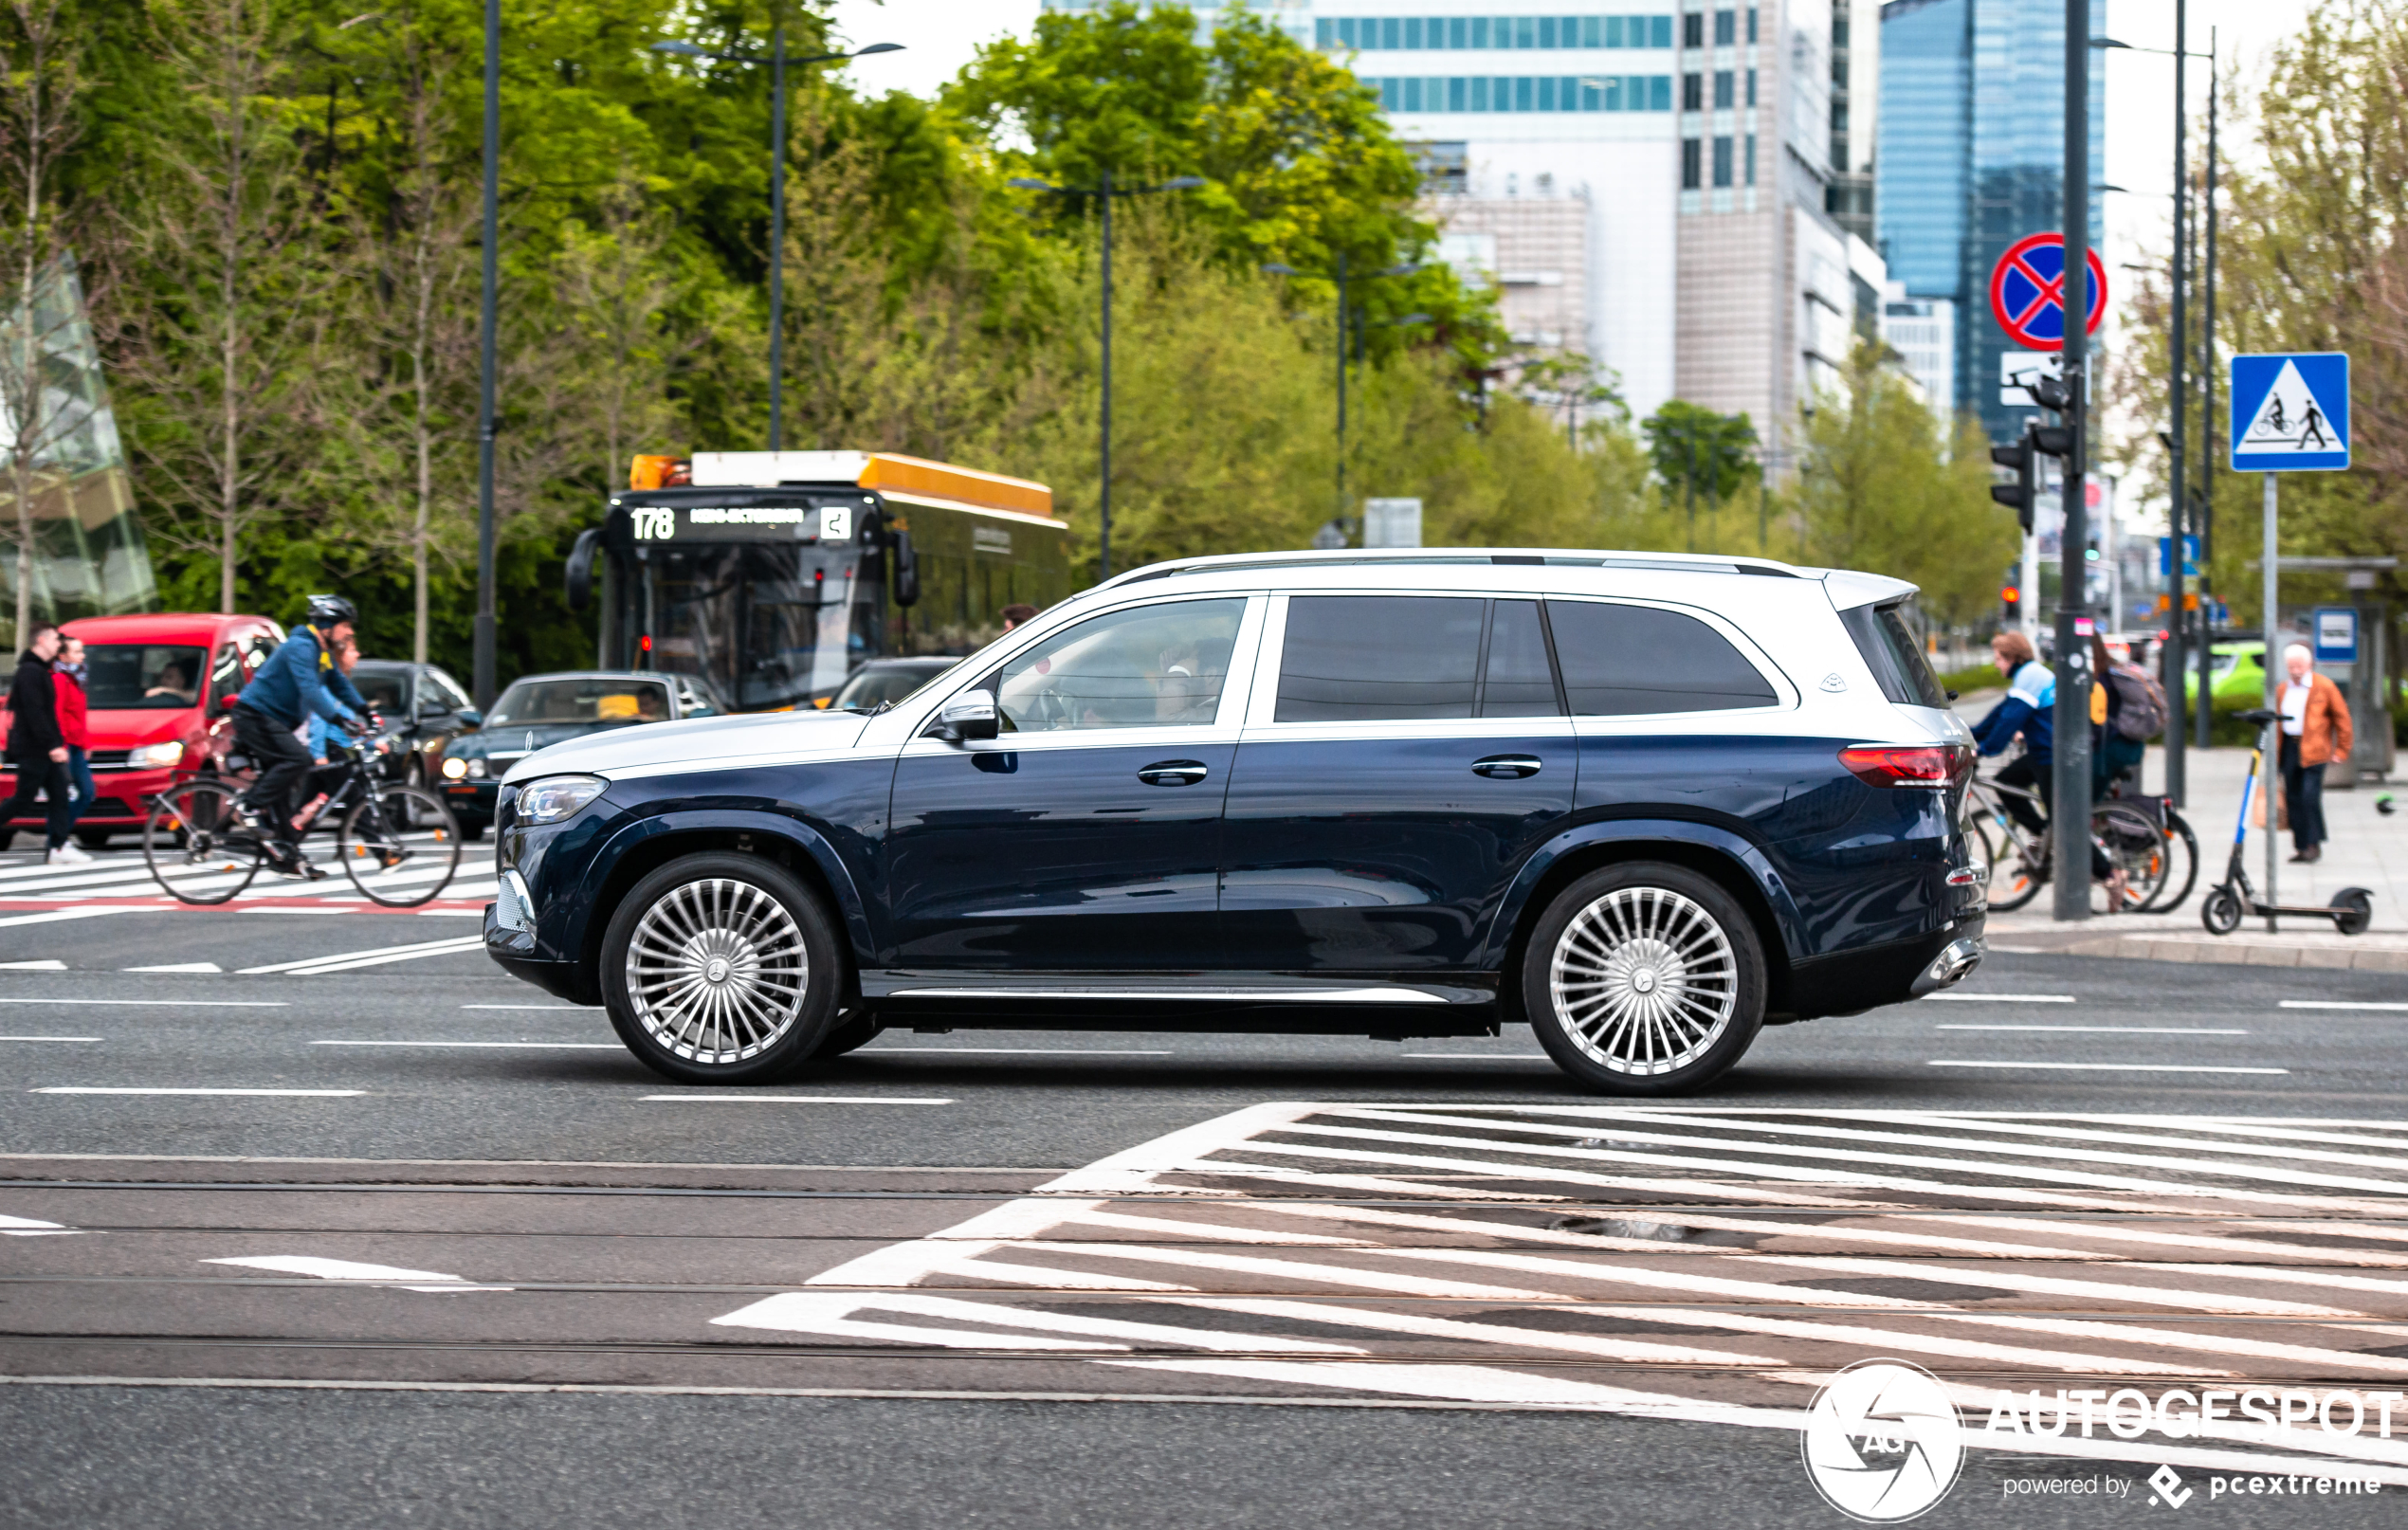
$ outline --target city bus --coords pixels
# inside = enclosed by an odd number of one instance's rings
[[[859,664],[879,657],[966,654],[1001,632],[1003,608],[1020,602],[1042,609],[1070,594],[1068,525],[1052,515],[1051,491],[1042,483],[892,453],[853,451],[697,452],[689,459],[636,456],[627,491],[611,498],[603,523],[581,534],[568,562],[568,597],[574,609],[598,606],[598,666],[703,674],[738,710],[764,711],[825,703]]]

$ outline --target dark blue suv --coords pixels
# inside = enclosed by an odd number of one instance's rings
[[[1525,1020],[1562,1068],[1603,1092],[1660,1095],[1696,1086],[1732,1066],[1763,1026],[1888,1005],[1961,980],[1981,958],[1982,886],[1956,824],[1973,751],[1912,636],[1899,581],[1757,561],[1647,555],[1431,550],[1217,557],[1137,570],[1064,603],[989,646],[900,704],[872,713],[778,713],[662,724],[546,747],[510,769],[497,806],[502,889],[485,920],[486,948],[505,969],[574,1002],[605,1005],[625,1044],[656,1071],[687,1083],[757,1083],[860,1045],[888,1025],[1469,1036]]]

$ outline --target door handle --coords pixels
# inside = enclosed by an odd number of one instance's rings
[[[1475,774],[1493,779],[1520,779],[1538,774],[1542,768],[1542,762],[1534,756],[1515,755],[1487,756],[1474,762],[1471,768]]]
[[[1203,762],[1181,759],[1157,762],[1138,770],[1137,778],[1148,785],[1173,787],[1191,785],[1202,781],[1209,774],[1209,769]]]

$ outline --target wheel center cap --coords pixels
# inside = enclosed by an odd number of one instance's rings
[[[707,980],[713,983],[724,982],[730,974],[730,964],[724,956],[713,956],[707,963],[704,969],[704,975]]]
[[[1643,994],[1651,993],[1657,985],[1657,975],[1652,970],[1641,968],[1633,974],[1631,981],[1633,989],[1637,993]]]

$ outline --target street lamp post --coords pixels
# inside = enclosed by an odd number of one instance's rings
[[[775,452],[782,447],[782,348],[784,196],[786,146],[786,71],[789,65],[805,65],[902,50],[903,44],[879,43],[852,50],[791,57],[784,51],[782,17],[774,24],[772,51],[768,55],[706,49],[683,40],[654,43],[652,51],[725,63],[770,64],[773,75],[769,379],[769,450]]]
[[[1149,186],[1115,186],[1109,169],[1102,172],[1095,188],[1067,188],[1031,177],[1012,177],[1007,185],[1068,197],[1094,196],[1101,202],[1101,233],[1102,332],[1099,525],[1099,583],[1110,578],[1111,564],[1110,533],[1111,458],[1112,255],[1111,212],[1113,198],[1197,188],[1206,184],[1202,177],[1188,175]]]
[[[1348,268],[1345,251],[1340,250],[1330,273],[1309,273],[1283,264],[1268,263],[1259,267],[1267,273],[1287,277],[1324,274],[1335,282],[1337,300],[1335,347],[1337,395],[1336,509],[1333,519],[1341,526],[1347,519],[1347,359],[1350,313],[1353,319],[1355,346],[1358,363],[1361,360],[1362,339],[1366,325],[1361,312],[1350,309],[1348,299]],[[1422,263],[1400,263],[1370,274],[1369,280],[1413,274],[1425,268]],[[1430,321],[1430,316],[1418,314],[1382,322],[1388,326]]]

